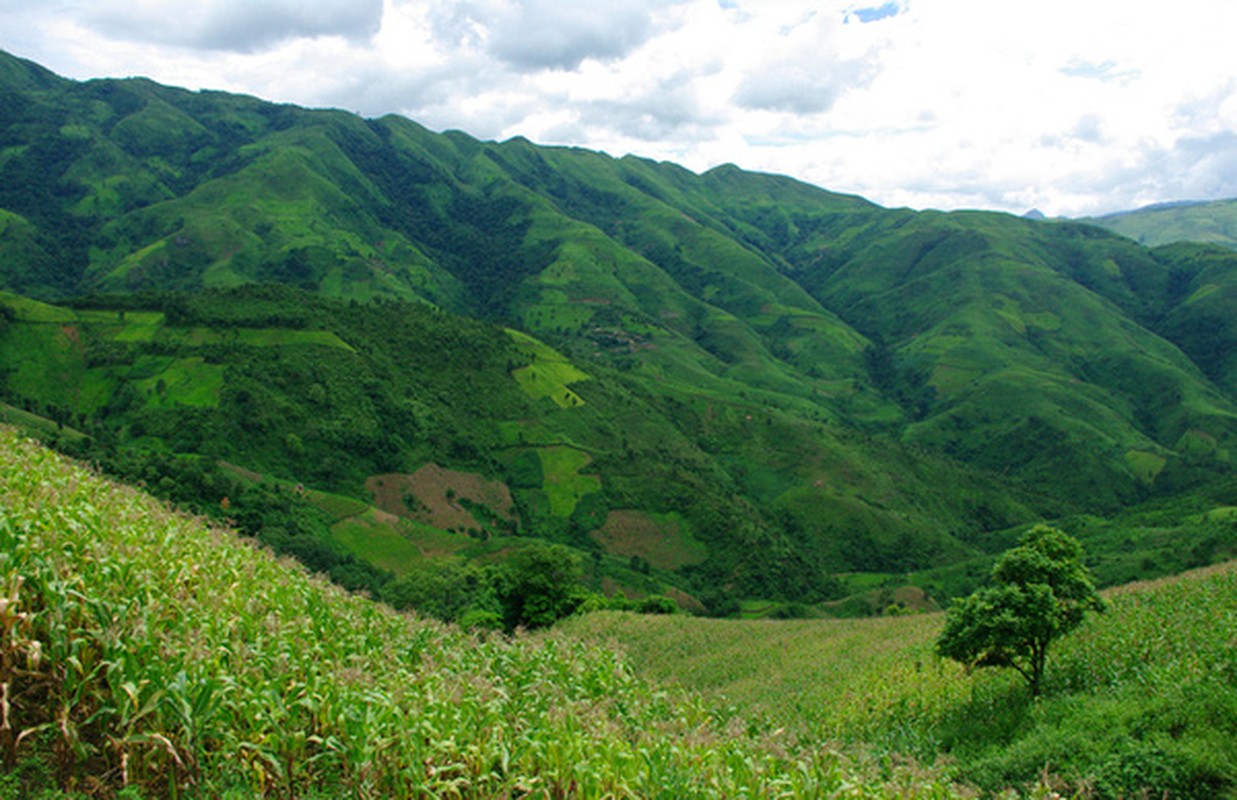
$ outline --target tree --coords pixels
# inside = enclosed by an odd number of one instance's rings
[[[575,612],[587,594],[581,582],[583,567],[581,560],[565,546],[531,543],[515,551],[499,571],[497,583],[498,598],[502,606],[505,628],[510,631],[518,627],[532,628],[545,627]]]
[[[1080,625],[1088,610],[1102,611],[1103,603],[1083,562],[1083,551],[1077,540],[1057,529],[1040,524],[1025,533],[1018,546],[1006,552],[993,568],[990,583],[952,606],[936,645],[938,653],[970,667],[1009,667],[1018,671],[1027,681],[1033,696],[1040,693],[1049,644]]]

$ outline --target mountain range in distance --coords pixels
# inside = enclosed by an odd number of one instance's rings
[[[1183,201],[1156,204],[1135,210],[1111,214],[1086,220],[1150,246],[1158,246],[1182,242],[1204,242],[1237,249],[1237,199],[1208,201]]]
[[[516,540],[542,538],[581,553],[601,591],[668,595],[697,609],[716,596],[822,605],[864,584],[855,573],[901,576],[948,595],[983,575],[975,564],[1007,545],[1020,527],[1043,518],[1071,521],[1112,581],[1173,570],[1231,552],[1233,533],[1222,510],[1237,505],[1232,459],[1237,423],[1237,258],[1225,219],[1233,203],[1188,204],[1084,221],[1020,219],[1003,213],[894,210],[782,177],[722,166],[698,175],[671,163],[431,131],[407,119],[309,110],[218,92],[189,92],[138,79],[73,82],[11,55],[0,55],[0,382],[7,419],[46,433],[185,504],[225,515],[256,485],[297,491],[277,523],[246,506],[244,523],[306,559],[330,557],[357,574],[398,576],[432,563],[500,560]]]

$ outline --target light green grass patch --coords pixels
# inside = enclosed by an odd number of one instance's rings
[[[1176,449],[1180,452],[1193,455],[1199,455],[1214,454],[1217,450],[1218,443],[1214,436],[1204,431],[1196,429],[1191,429],[1183,433],[1176,444]]]
[[[345,519],[363,514],[371,507],[367,503],[352,497],[315,490],[310,490],[305,493],[308,500],[331,517],[333,522],[338,522]]]
[[[403,525],[397,520],[372,508],[361,514],[337,521],[331,528],[332,537],[356,556],[362,558],[380,568],[398,575],[404,574],[414,566],[426,560],[422,550],[401,532]]]
[[[11,369],[8,379],[10,387],[15,392],[46,402],[73,407],[80,392],[84,363],[84,353],[76,327],[70,325],[33,323],[12,325],[5,334],[4,345],[0,350],[0,365]]]
[[[218,407],[224,380],[224,365],[207,364],[200,356],[172,360],[163,371],[154,376],[135,381],[136,386],[146,397],[148,406],[156,408],[167,408],[179,406],[204,407]]]
[[[1214,521],[1232,521],[1237,520],[1237,507],[1231,506],[1222,506],[1211,510],[1206,513],[1206,519]]]
[[[125,280],[132,271],[140,266],[149,258],[165,250],[167,246],[166,240],[160,240],[126,256],[108,275],[109,280],[115,283]]]
[[[0,305],[4,305],[13,311],[15,318],[19,321],[37,323],[71,323],[77,321],[77,315],[72,310],[44,303],[14,294],[0,291]]]
[[[33,433],[44,435],[56,435],[66,439],[77,440],[86,438],[86,434],[67,426],[61,426],[49,419],[26,411],[4,403],[0,403],[0,425],[11,425]]]
[[[1167,463],[1167,458],[1156,453],[1131,449],[1125,453],[1125,461],[1130,470],[1144,483],[1152,483]]]
[[[570,517],[580,499],[601,489],[601,481],[597,475],[582,475],[578,472],[592,461],[591,456],[586,452],[569,447],[549,447],[538,449],[544,477],[543,489],[549,500],[551,515],[563,518]]]
[[[154,322],[127,324],[112,336],[112,340],[119,342],[150,343],[154,341],[162,325],[162,318]]]
[[[1220,286],[1216,284],[1205,284],[1193,293],[1186,301],[1187,304],[1195,303],[1204,299],[1219,290]]]
[[[513,376],[528,396],[534,400],[547,397],[562,409],[583,406],[584,400],[568,388],[571,384],[591,379],[589,375],[576,367],[556,351],[533,338],[519,332],[508,330],[517,347],[532,358],[533,364],[513,370]]]
[[[205,269],[202,275],[202,284],[209,288],[233,288],[251,282],[249,278],[233,269],[230,260],[215,262]]]
[[[777,603],[765,600],[752,600],[748,599],[740,601],[740,617],[743,619],[760,619],[764,618],[776,608]]]

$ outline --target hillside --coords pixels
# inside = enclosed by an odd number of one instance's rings
[[[606,613],[573,618],[562,627],[568,634],[621,649],[639,675],[702,693],[707,700],[731,704],[745,714],[763,714],[769,725],[784,726],[809,740],[825,740],[913,756],[924,763],[946,758],[953,775],[994,795],[1005,789],[1053,788],[1061,796],[1210,798],[1233,797],[1237,790],[1237,616],[1237,561],[1158,581],[1132,584],[1105,593],[1108,609],[1065,638],[1050,655],[1045,695],[1030,699],[1023,680],[1011,670],[966,672],[932,651],[944,615],[930,614],[873,620],[737,621]]]
[[[1208,243],[1232,249],[1237,247],[1237,200],[1220,200],[1214,201],[1164,204],[1092,218],[1086,220],[1152,247],[1183,242]]]
[[[358,587],[375,587],[422,559],[498,559],[512,536],[567,543],[586,558],[595,588],[637,595],[672,593],[688,608],[736,597],[819,603],[844,592],[834,574],[942,569],[998,551],[1010,528],[1045,517],[1086,514],[1109,517],[1134,504],[1178,500],[1192,513],[1228,504],[1237,421],[1236,254],[1192,246],[1149,249],[1090,225],[1028,221],[1001,214],[894,211],[787,179],[722,166],[700,176],[672,164],[429,131],[408,119],[307,110],[219,92],[187,92],[140,79],[70,82],[22,60],[0,54],[0,401],[67,429],[60,443],[193,508],[227,513],[240,492],[302,487],[280,520],[252,519],[253,528]]]
[[[388,609],[338,589],[202,520],[174,513],[142,492],[110,482],[0,426],[0,619],[4,630],[0,680],[7,688],[0,791],[3,796],[140,797],[382,796],[393,797],[937,797],[973,796],[969,785],[1096,796],[1228,797],[1237,783],[1237,664],[1233,658],[1237,573],[1231,564],[1108,593],[1109,609],[1059,644],[1042,699],[1030,701],[1018,676],[982,671],[969,675],[929,651],[940,615],[857,621],[743,622],[606,613],[575,618],[557,631],[528,636],[480,638]]]
[[[107,481],[0,427],[0,560],[2,644],[0,674],[5,690],[0,793],[7,797],[50,796],[57,786],[75,797],[601,797],[813,797],[829,791],[845,797],[949,797],[951,785],[937,773],[905,767],[884,769],[829,751],[782,741],[778,735],[680,694],[667,693],[635,677],[615,654],[564,638],[479,640],[454,629],[411,618],[329,586],[216,528],[172,512],[145,495]]]

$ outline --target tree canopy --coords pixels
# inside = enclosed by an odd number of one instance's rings
[[[1049,644],[1080,625],[1087,610],[1102,610],[1103,605],[1083,560],[1083,551],[1077,540],[1057,529],[1040,524],[1025,533],[1018,546],[1004,553],[993,569],[990,583],[952,606],[937,644],[938,653],[972,667],[1011,667],[1026,679],[1033,695],[1040,694]]]

